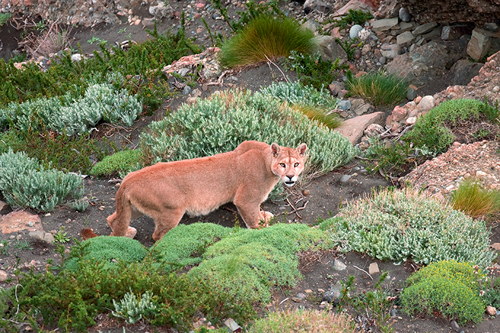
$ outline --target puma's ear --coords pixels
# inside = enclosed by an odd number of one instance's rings
[[[300,155],[304,156],[306,154],[307,146],[305,143],[303,143],[298,146],[297,150],[299,154]]]
[[[275,144],[277,143],[272,143],[271,146],[271,150],[274,157],[278,156],[280,149],[279,145]]]

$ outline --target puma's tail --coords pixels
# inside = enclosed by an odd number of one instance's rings
[[[81,230],[80,233],[81,236],[84,241],[91,238],[98,237],[98,235],[94,233],[93,229],[87,228],[85,228]]]

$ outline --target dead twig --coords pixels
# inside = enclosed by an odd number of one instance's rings
[[[272,64],[280,71],[284,78],[287,83],[289,83],[289,81],[285,74],[284,73],[279,67],[277,64],[276,64],[271,60],[269,58],[266,54],[265,56],[268,62],[268,64],[270,68],[271,71],[271,68],[269,64],[269,63]]]
[[[353,267],[365,273],[373,280],[373,277],[366,271],[354,265],[353,266]]]

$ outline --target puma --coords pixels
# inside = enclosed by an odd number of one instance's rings
[[[134,237],[137,231],[129,225],[131,220],[145,214],[155,221],[155,230],[152,236],[155,241],[161,239],[166,233],[177,225],[185,213],[191,216],[206,215],[225,203],[233,202],[248,228],[258,228],[260,219],[267,223],[273,214],[259,210],[260,206],[280,179],[288,186],[293,186],[304,168],[307,146],[301,143],[297,149],[281,147],[274,143],[270,145],[256,141],[245,141],[232,151],[207,157],[171,162],[162,162],[131,173],[124,178],[116,196],[116,211],[106,219],[112,230],[111,235]]]

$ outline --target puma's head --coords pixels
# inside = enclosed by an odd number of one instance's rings
[[[272,167],[272,172],[277,176],[281,178],[285,185],[289,186],[293,186],[298,179],[300,174],[303,170],[306,159],[306,155],[307,145],[304,143],[300,145],[296,149],[278,146],[275,142],[271,146],[271,151],[273,156]]]

